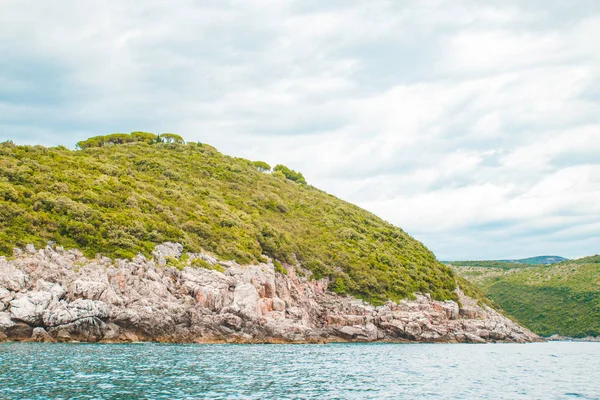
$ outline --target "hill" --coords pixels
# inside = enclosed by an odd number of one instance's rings
[[[79,248],[88,258],[100,253],[110,257],[131,258],[140,253],[148,255],[156,245],[165,242],[180,242],[188,252],[208,251],[221,258],[249,264],[265,261],[265,256],[272,258],[281,273],[299,264],[315,279],[330,278],[329,288],[334,292],[350,294],[376,304],[412,296],[416,292],[430,293],[434,299],[457,299],[455,277],[451,269],[437,261],[433,253],[402,230],[366,211],[306,184],[303,175],[280,164],[273,169],[268,164],[224,155],[211,146],[200,143],[185,143],[179,135],[136,132],[95,137],[78,143],[79,150],[70,150],[65,147],[19,146],[9,142],[0,143],[0,254],[11,256],[15,247],[23,247],[29,243],[43,247],[50,241],[66,248]],[[465,289],[473,291],[464,283]]]
[[[510,262],[508,263],[527,264],[537,265],[540,264],[547,265],[565,261],[568,259],[558,256],[537,256],[533,257],[521,259],[517,259],[499,260],[501,261]]]
[[[442,261],[446,264],[451,265],[491,268],[499,268],[506,269],[519,268],[523,266],[540,265],[548,265],[560,262],[567,261],[568,259],[558,256],[538,256],[534,257],[519,259],[491,260],[480,260],[458,261]]]
[[[575,260],[569,260],[547,266],[520,266],[516,268],[504,268],[504,265],[496,266],[480,266],[453,264],[459,274],[479,287],[497,304],[518,321],[536,333],[545,336],[556,334],[572,337],[600,336],[600,256],[596,255]]]

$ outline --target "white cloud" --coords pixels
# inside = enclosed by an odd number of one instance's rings
[[[572,256],[598,252],[594,238],[600,238],[600,160],[595,156],[600,150],[600,57],[593,38],[600,36],[600,9],[513,1],[494,2],[414,1],[290,2],[270,1],[199,2],[191,1],[104,2],[60,0],[43,4],[33,1],[5,0],[0,5],[0,133],[20,142],[72,145],[85,137],[111,131],[151,130],[179,132],[189,139],[210,143],[229,154],[284,164],[303,172],[311,183],[368,209],[415,235],[444,259],[488,257],[504,258],[549,253]]]

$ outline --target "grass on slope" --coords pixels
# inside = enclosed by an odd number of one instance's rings
[[[182,242],[187,251],[196,252],[202,249],[241,263],[256,263],[264,259],[263,254],[288,265],[299,263],[312,272],[312,278],[330,277],[330,290],[354,295],[376,304],[411,296],[416,291],[427,292],[437,299],[454,299],[455,280],[452,270],[439,262],[427,248],[401,230],[368,212],[303,183],[302,175],[283,167],[272,173],[266,172],[265,164],[223,155],[210,146],[197,143],[182,143],[178,136],[156,144],[150,134],[148,141],[126,143],[128,135],[112,135],[117,145],[96,138],[82,150],[72,151],[64,147],[16,146],[10,142],[0,143],[0,254],[11,255],[13,247],[24,247],[28,242],[43,247],[49,240],[68,248],[79,248],[89,257],[99,253],[113,257],[129,258],[138,253],[148,254],[158,242],[171,241]]]
[[[571,260],[547,266],[538,266],[507,270],[501,268],[455,267],[460,274],[483,289],[493,301],[523,324],[538,334],[545,336],[556,334],[573,337],[600,336],[600,255],[575,260]]]

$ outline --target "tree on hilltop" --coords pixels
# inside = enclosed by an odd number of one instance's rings
[[[275,166],[273,170],[281,172],[286,178],[300,184],[307,184],[307,183],[302,173],[292,170],[285,166],[280,164],[279,164]]]
[[[252,164],[261,172],[266,172],[271,170],[271,166],[267,163],[263,161],[254,161]]]
[[[170,143],[185,144],[185,140],[179,135],[171,133],[162,133],[164,134],[160,134],[160,138],[166,143]]]

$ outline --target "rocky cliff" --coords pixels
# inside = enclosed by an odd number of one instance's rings
[[[12,258],[0,257],[0,340],[114,342],[151,341],[168,342],[231,342],[250,343],[273,342],[391,341],[446,342],[482,342],[493,341],[528,342],[540,340],[537,336],[486,306],[481,306],[458,290],[461,305],[453,301],[435,301],[426,295],[417,295],[415,300],[405,300],[376,307],[357,299],[327,292],[327,280],[316,281],[303,278],[301,269],[290,266],[286,273],[276,272],[273,263],[241,266],[233,262],[223,262],[206,253],[182,254],[182,245],[166,243],[156,247],[151,260],[139,255],[132,260],[113,260],[106,258],[86,259],[79,251],[50,246],[37,251],[31,244],[24,250],[16,249]],[[200,268],[193,265],[203,265],[211,268]]]

